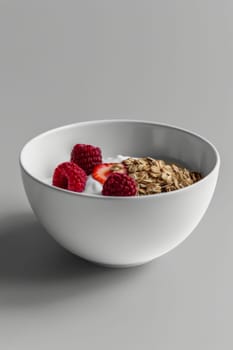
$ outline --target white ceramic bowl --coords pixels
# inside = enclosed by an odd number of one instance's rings
[[[145,263],[168,252],[179,244],[190,234],[200,221],[207,209],[213,195],[218,176],[220,161],[217,150],[210,142],[195,134],[179,128],[150,122],[126,120],[108,120],[100,121],[83,122],[58,128],[44,133],[30,140],[24,147],[20,155],[20,162],[23,182],[27,196],[33,210],[39,221],[57,242],[79,256],[94,262],[111,266],[131,266]],[[99,146],[102,150],[105,157],[114,156],[121,154],[129,156],[148,156],[164,159],[171,159],[184,164],[193,170],[199,171],[205,176],[202,180],[186,188],[167,193],[137,197],[109,197],[72,192],[54,187],[46,183],[45,179],[52,176],[54,168],[60,163],[69,159],[72,146],[77,143],[86,143]]]

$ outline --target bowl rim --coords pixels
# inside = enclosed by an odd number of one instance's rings
[[[213,174],[216,169],[219,169],[220,165],[220,156],[218,151],[214,144],[204,137],[196,133],[184,128],[178,127],[172,124],[156,122],[148,120],[122,119],[102,119],[98,120],[94,120],[77,122],[65,125],[50,129],[30,139],[25,143],[20,152],[19,157],[19,163],[22,170],[31,178],[35,181],[51,190],[63,192],[65,194],[91,198],[96,199],[100,199],[135,200],[143,200],[151,198],[158,198],[166,196],[171,196],[181,192],[190,190],[195,188],[201,184],[207,181],[209,177]],[[88,125],[103,124],[107,124],[110,123],[131,123],[142,124],[165,127],[183,132],[189,135],[192,135],[206,143],[214,151],[216,158],[215,164],[212,169],[207,175],[197,182],[189,186],[173,191],[147,195],[143,196],[104,196],[100,194],[95,194],[79,192],[76,192],[60,188],[49,184],[39,179],[33,175],[24,167],[23,162],[23,154],[25,150],[29,145],[33,141],[44,137],[50,134],[57,132],[61,130],[72,128],[78,125],[83,126]]]

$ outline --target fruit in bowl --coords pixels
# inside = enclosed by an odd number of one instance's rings
[[[77,123],[51,130],[34,138],[23,147],[20,156],[20,162],[23,182],[28,199],[35,214],[42,225],[62,246],[81,257],[94,262],[110,266],[131,266],[146,263],[166,253],[182,242],[195,228],[204,214],[211,200],[217,182],[220,160],[216,148],[207,140],[191,132],[171,126],[150,122],[126,120],[107,120]]]
[[[76,144],[72,149],[70,162],[65,162],[58,165],[55,170],[53,175],[52,184],[57,187],[77,192],[83,192],[86,188],[87,176],[89,175],[90,181],[99,182],[103,185],[101,193],[106,196],[125,196],[146,195],[172,191],[191,185],[201,179],[201,174],[197,172],[191,172],[186,169],[175,164],[169,164],[162,160],[157,160],[150,157],[138,158],[130,158],[122,156],[118,156],[117,158],[125,159],[122,162],[106,163],[102,161],[102,153],[99,147],[85,144]],[[86,192],[95,194],[95,191],[88,186]]]

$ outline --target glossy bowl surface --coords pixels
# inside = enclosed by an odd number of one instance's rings
[[[112,266],[131,266],[145,263],[168,252],[182,242],[196,227],[205,213],[213,195],[218,176],[220,162],[219,155],[216,149],[210,142],[196,134],[183,129],[167,125],[151,122],[128,120],[103,120],[78,123],[57,128],[44,133],[30,140],[23,148],[20,155],[20,163],[23,183],[29,201],[33,210],[39,221],[57,242],[75,254],[88,260],[101,264]],[[104,158],[120,154],[135,157],[149,156],[162,159],[172,160],[185,165],[190,169],[201,172],[204,177],[198,182],[186,188],[172,192],[140,197],[112,197],[72,192],[54,187],[48,183],[47,179],[51,177],[54,169],[59,163],[69,160],[72,147],[77,143],[86,143],[96,145],[102,149]]]

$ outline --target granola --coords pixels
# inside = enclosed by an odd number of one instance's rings
[[[163,160],[160,160],[149,157],[143,158],[127,158],[123,163],[127,169],[129,176],[135,179],[138,185],[138,195],[144,195],[155,194],[163,192],[168,192],[183,188],[192,184],[198,181],[202,178],[201,174],[198,172],[190,171],[185,168],[173,163],[167,163]]]

